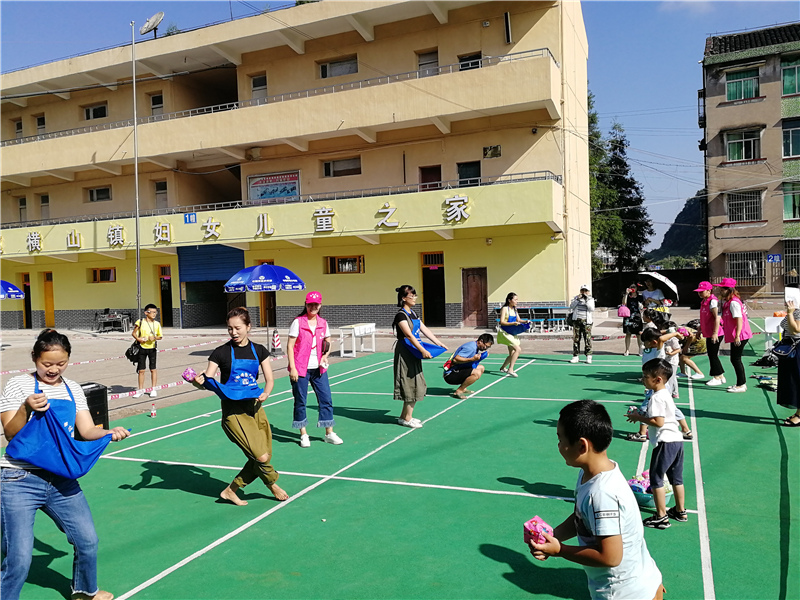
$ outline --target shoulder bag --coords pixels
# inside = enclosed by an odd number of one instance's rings
[[[800,337],[793,337],[789,336],[783,338],[772,347],[771,351],[778,359],[795,358],[797,352],[800,345]]]

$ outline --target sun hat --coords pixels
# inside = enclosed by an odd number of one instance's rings
[[[722,281],[718,284],[722,287],[729,288],[735,288],[737,284],[737,280],[729,277],[727,277],[722,279]]]
[[[698,288],[693,291],[697,292],[706,291],[710,291],[713,289],[713,285],[708,281],[703,281],[699,283]]]
[[[313,303],[320,304],[322,303],[322,298],[321,294],[317,291],[311,291],[306,295],[305,302],[307,304]]]

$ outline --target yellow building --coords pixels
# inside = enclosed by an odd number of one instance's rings
[[[132,54],[131,44],[2,74],[0,267],[3,279],[25,288],[26,300],[2,300],[2,328],[89,327],[101,311],[136,313],[137,302],[158,304],[164,324],[182,328],[223,323],[228,306],[248,305],[257,324],[287,326],[302,304],[305,292],[224,294],[223,283],[241,268],[269,261],[289,268],[324,296],[323,314],[334,325],[370,321],[386,327],[393,319],[397,285],[415,285],[428,326],[485,326],[510,290],[527,304],[561,304],[591,277],[587,131],[587,41],[579,2],[489,2],[327,1],[307,4],[154,39],[142,37],[135,47],[142,299],[137,299]]]

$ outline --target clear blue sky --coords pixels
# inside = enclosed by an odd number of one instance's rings
[[[642,184],[657,234],[651,244],[656,246],[687,198],[703,187],[702,153],[696,148],[702,132],[697,126],[697,91],[702,85],[700,64],[707,35],[763,27],[800,20],[800,1],[707,2],[702,0],[674,1],[623,2],[584,1],[583,9],[589,43],[589,86],[595,97],[603,131],[607,131],[615,119],[625,127],[630,143],[629,154],[636,178]],[[173,23],[183,30],[256,13],[271,4],[263,1],[147,2],[105,1],[80,2],[1,1],[0,6],[0,70],[7,71],[131,41],[130,20],[135,20],[138,28],[152,13],[166,12],[161,31]]]

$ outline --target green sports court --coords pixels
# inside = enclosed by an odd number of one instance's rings
[[[265,408],[274,430],[274,464],[291,499],[279,504],[258,480],[242,491],[249,505],[242,508],[218,501],[218,494],[240,469],[245,459],[220,429],[216,396],[160,409],[155,419],[141,414],[115,423],[133,428],[134,436],[111,447],[81,483],[93,511],[100,542],[99,583],[120,598],[152,599],[225,598],[435,599],[589,598],[583,568],[559,558],[535,562],[523,542],[522,523],[538,514],[554,527],[570,514],[578,471],[565,465],[557,450],[555,426],[562,405],[586,397],[606,404],[616,429],[609,453],[629,478],[649,464],[649,446],[623,439],[634,427],[622,417],[629,405],[641,402],[640,358],[597,353],[592,364],[569,364],[565,355],[523,355],[517,363],[518,379],[498,376],[503,354],[496,351],[484,362],[487,370],[467,400],[457,400],[441,377],[443,357],[424,363],[430,394],[414,411],[425,427],[413,430],[396,425],[400,404],[392,398],[392,354],[377,353],[338,363],[329,371],[341,447],[322,443],[321,430],[310,429],[312,448],[299,448],[297,431],[291,430],[292,400],[288,377],[279,378]],[[644,529],[648,546],[663,575],[668,598],[800,598],[798,508],[798,431],[778,425],[787,411],[774,405],[774,395],[751,384],[745,394],[732,394],[682,378],[679,403],[696,436],[686,447],[685,479],[689,521],[663,531]],[[51,520],[38,515],[32,568],[22,599],[68,598],[73,550]],[[316,420],[314,396],[309,397],[309,422]]]

